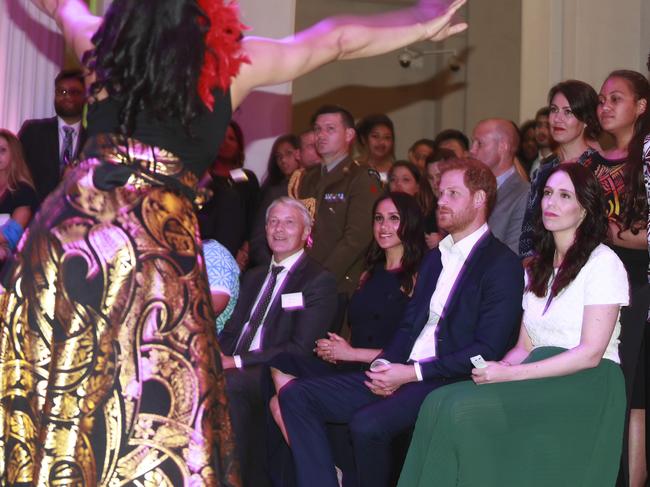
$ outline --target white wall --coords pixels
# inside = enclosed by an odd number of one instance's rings
[[[554,84],[564,79],[575,78],[590,83],[598,91],[604,79],[611,70],[622,68],[631,69],[646,73],[645,63],[650,47],[650,3],[646,0],[526,0],[522,2],[522,30],[521,101],[520,120],[531,118],[539,107],[545,104],[548,90]]]
[[[444,91],[457,89],[456,79],[450,79],[446,72],[441,72],[439,64],[446,66],[437,56],[427,56],[407,69],[400,67],[396,52],[372,58],[332,63],[294,82],[294,110],[293,131],[299,132],[307,128],[312,113],[320,106],[327,103],[339,104],[349,109],[357,120],[372,113],[387,113],[395,123],[397,140],[396,153],[398,158],[404,158],[411,143],[418,138],[433,136],[436,128],[436,102]],[[347,13],[356,14],[368,14],[386,11],[404,6],[404,1],[393,2],[386,0],[380,2],[339,0],[300,0],[296,9],[296,29],[301,30],[328,16]],[[444,46],[427,43],[421,45],[425,50]]]
[[[417,47],[425,50],[442,49],[454,49],[461,61],[461,69],[453,73],[448,67],[448,56],[428,56],[408,69],[401,68],[394,53],[368,59],[340,62],[324,67],[294,83],[294,131],[301,131],[306,127],[311,113],[323,103],[337,103],[349,108],[357,119],[371,113],[386,113],[395,121],[397,140],[397,157],[405,157],[408,148],[414,140],[424,137],[433,138],[437,132],[445,128],[457,128],[469,134],[476,122],[483,118],[495,116],[517,119],[519,115],[520,66],[521,50],[520,37],[521,0],[471,0],[460,16],[468,20],[470,28],[467,32],[439,44],[421,43]],[[327,16],[343,13],[368,14],[403,7],[404,0],[329,0],[302,0],[297,6],[297,28],[301,29]]]

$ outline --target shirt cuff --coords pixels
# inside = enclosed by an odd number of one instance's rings
[[[240,355],[233,355],[234,362],[236,367],[237,368],[239,369],[243,367],[242,360]]]
[[[420,362],[414,362],[414,367],[417,379],[419,380],[417,381],[423,381],[423,378],[420,364],[418,363]]]

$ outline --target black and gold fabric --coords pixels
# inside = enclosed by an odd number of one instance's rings
[[[120,486],[239,486],[211,303],[194,208],[196,179],[171,152],[115,136],[95,136],[86,147],[83,159],[46,200],[19,245],[20,255],[4,280],[5,291],[0,300],[0,485]]]

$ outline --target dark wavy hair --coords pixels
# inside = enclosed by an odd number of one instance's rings
[[[650,82],[640,73],[630,70],[617,70],[610,73],[606,79],[619,78],[626,81],[634,94],[637,101],[642,99],[646,100],[646,111],[638,117],[635,123],[633,137],[628,148],[628,159],[625,172],[625,189],[624,202],[621,213],[616,221],[619,226],[619,234],[628,229],[635,235],[646,226],[648,204],[643,177],[643,139],[650,131]]]
[[[462,131],[455,129],[446,129],[438,133],[434,141],[434,144],[436,148],[440,146],[440,144],[449,140],[455,140],[460,143],[464,150],[468,151],[470,146],[469,139]]]
[[[577,200],[586,213],[585,217],[577,229],[574,241],[568,250],[556,276],[552,281],[549,296],[549,301],[572,282],[585,264],[594,249],[601,243],[605,241],[608,235],[607,205],[602,188],[598,180],[591,170],[577,163],[566,163],[558,166],[550,172],[549,177],[558,172],[565,172],[571,180],[574,187]],[[535,210],[533,221],[535,248],[536,254],[530,262],[527,268],[529,282],[526,289],[539,297],[546,296],[549,284],[553,275],[553,262],[556,249],[552,233],[544,227],[542,219],[542,206],[540,203]]]
[[[549,109],[555,95],[559,93],[565,96],[575,117],[580,121],[586,124],[585,133],[586,137],[596,141],[602,131],[597,115],[596,111],[598,104],[598,95],[592,86],[582,81],[570,79],[556,84],[550,90],[548,96]]]
[[[399,160],[392,165],[388,173],[388,181],[390,182],[395,170],[400,167],[406,168],[411,174],[417,183],[419,188],[418,192],[416,193],[415,198],[424,216],[428,215],[433,210],[435,203],[435,198],[430,185],[417,166],[409,161]]]
[[[368,138],[373,129],[377,126],[385,126],[390,130],[393,142],[395,141],[395,133],[393,121],[385,114],[377,114],[364,117],[356,126],[356,131],[360,142],[364,147],[367,146]]]
[[[378,206],[382,201],[391,200],[397,209],[400,216],[400,224],[398,230],[398,234],[404,249],[399,275],[402,291],[409,296],[413,292],[415,278],[421,261],[427,249],[424,238],[423,215],[417,202],[412,196],[398,192],[391,192],[384,195],[375,202],[372,211],[372,217],[374,222],[374,216]],[[367,279],[371,276],[375,266],[386,262],[385,252],[373,238],[367,253],[364,272]]]
[[[126,136],[133,132],[137,112],[145,108],[159,119],[175,118],[180,120],[189,132],[190,122],[201,112],[203,104],[198,94],[197,87],[206,48],[203,40],[211,22],[195,0],[114,0],[108,10],[100,27],[92,38],[93,48],[85,53],[82,61],[97,78],[90,88],[91,97],[104,90],[121,105],[119,117],[120,131]]]
[[[274,142],[271,149],[267,166],[267,176],[262,186],[262,190],[271,186],[275,186],[285,180],[286,178],[278,165],[276,154],[279,146],[284,143],[288,143],[296,150],[300,150],[300,140],[295,134],[286,134],[277,138]]]
[[[420,145],[425,145],[429,147],[432,151],[435,151],[435,143],[433,140],[426,138],[416,140],[409,149],[409,152],[415,151],[416,148]]]
[[[243,131],[241,127],[238,123],[233,120],[231,120],[227,126],[232,129],[238,144],[238,152],[237,159],[238,160],[234,161],[236,167],[242,168],[244,164],[245,158],[245,141]]]

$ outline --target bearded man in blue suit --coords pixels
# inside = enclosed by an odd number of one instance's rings
[[[382,487],[389,485],[392,469],[401,468],[391,463],[391,442],[394,437],[412,427],[415,422],[421,403],[432,390],[457,381],[470,379],[472,367],[470,357],[480,355],[486,360],[500,360],[512,343],[519,328],[524,279],[520,261],[512,251],[492,235],[486,223],[496,200],[496,180],[486,165],[474,159],[460,159],[440,163],[442,172],[437,214],[439,226],[450,234],[423,261],[413,296],[405,312],[400,329],[380,355],[391,364],[377,366],[371,371],[292,380],[279,393],[280,406],[294,460],[297,484],[302,487],[336,487],[338,483],[326,432],[326,423],[348,423],[351,433],[360,486]]]

